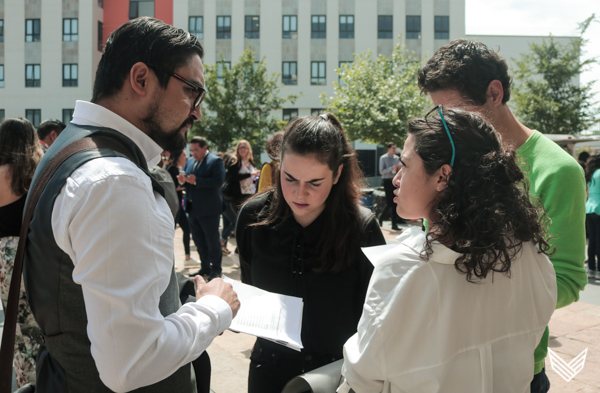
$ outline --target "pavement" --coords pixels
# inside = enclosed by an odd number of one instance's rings
[[[548,357],[546,361],[546,371],[551,383],[550,393],[585,393],[600,392],[600,280],[590,279],[585,289],[580,295],[580,301],[555,311],[549,324],[550,330],[549,347],[562,359],[568,363],[587,348],[587,356],[583,368],[569,383],[553,370]],[[207,350],[211,358],[212,366],[211,389],[216,393],[240,393],[247,392],[247,381],[250,352],[255,340],[253,336],[225,331],[222,335],[216,338]],[[230,239],[229,248],[231,255],[223,258],[223,274],[236,280],[240,279],[239,259],[235,253],[235,239]],[[184,254],[181,237],[182,233],[178,227],[175,240],[176,267],[180,272],[195,271],[200,268],[184,269],[183,264]],[[389,222],[384,222],[382,230],[388,243],[393,242],[401,232],[391,230]],[[420,224],[415,222],[401,225],[401,229]],[[192,251],[192,257],[199,258],[196,252]]]

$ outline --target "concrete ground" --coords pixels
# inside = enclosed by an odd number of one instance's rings
[[[588,348],[584,368],[568,383],[552,369],[549,358],[546,359],[546,371],[551,383],[550,393],[585,393],[600,392],[600,280],[590,280],[588,285],[580,297],[580,301],[555,311],[550,323],[550,348],[568,363],[584,350]],[[227,332],[216,338],[208,349],[212,364],[212,375],[211,388],[216,393],[242,393],[247,391],[247,381],[250,351],[256,338],[252,336]],[[223,273],[234,279],[240,280],[239,261],[235,252],[235,238],[229,243],[230,256],[223,258]],[[181,238],[181,232],[178,228],[175,241],[176,265],[179,272],[196,271],[199,267],[185,269],[183,265],[184,254]],[[384,222],[383,231],[387,241],[392,243],[400,232],[391,230],[389,222]],[[192,251],[192,257],[198,258],[197,252]]]

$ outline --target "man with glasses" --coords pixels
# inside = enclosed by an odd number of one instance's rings
[[[207,284],[197,277],[196,301],[180,306],[178,289],[174,271],[174,221],[160,185],[149,177],[148,168],[158,163],[161,151],[182,149],[187,143],[186,135],[193,122],[201,119],[201,103],[204,96],[203,49],[196,37],[153,18],[137,18],[126,23],[110,34],[98,67],[91,102],[77,101],[72,121],[50,148],[39,165],[34,182],[53,157],[72,142],[90,136],[109,140],[114,148],[79,151],[62,164],[49,182],[35,210],[29,232],[24,274],[28,297],[34,315],[42,330],[45,348],[39,357],[37,378],[39,391],[106,392],[197,392],[191,363],[202,354],[215,337],[226,329],[240,307],[232,287],[218,278]],[[202,391],[210,390],[205,383]]]
[[[558,291],[557,308],[564,307],[578,300],[580,292],[588,282],[584,267],[585,235],[584,229],[586,193],[583,172],[576,160],[539,132],[528,128],[517,119],[507,105],[510,95],[511,80],[506,61],[495,52],[480,42],[458,39],[439,49],[419,71],[418,82],[422,92],[429,94],[435,105],[477,112],[495,127],[505,142],[513,145],[517,155],[522,161],[532,197],[541,202],[551,222],[548,227],[549,242],[557,250],[550,257],[556,272]],[[533,356],[531,393],[548,392],[550,383],[545,373],[544,360],[547,354],[549,332],[547,327],[542,339]]]

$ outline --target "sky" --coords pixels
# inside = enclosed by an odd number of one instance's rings
[[[585,53],[582,58],[597,57],[600,61],[600,0],[466,0],[466,34],[509,35],[537,35],[578,36],[578,25],[594,13],[598,20],[589,27],[584,37],[589,40],[584,49]],[[598,81],[594,86],[594,90],[597,94],[595,100],[600,102],[600,65],[596,65],[581,76],[580,83],[588,83],[594,80]]]

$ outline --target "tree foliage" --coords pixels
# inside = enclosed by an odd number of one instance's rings
[[[205,66],[205,83],[207,92],[203,105],[203,119],[196,123],[189,134],[205,136],[218,151],[225,151],[235,141],[242,139],[248,140],[253,147],[262,146],[269,135],[281,129],[276,119],[271,112],[283,108],[283,104],[289,101],[293,104],[298,96],[293,95],[283,98],[279,96],[280,87],[277,81],[279,73],[268,74],[265,64],[264,59],[255,64],[254,53],[248,47],[237,62],[232,65],[231,69],[227,69],[221,55],[222,73],[222,79],[218,79],[218,71],[219,63],[211,66]]]
[[[415,61],[407,52],[405,46],[400,43],[394,49],[391,59],[381,54],[375,58],[371,51],[355,55],[353,64],[346,64],[337,71],[341,81],[334,83],[334,97],[328,97],[323,92],[321,99],[327,110],[337,116],[346,129],[349,139],[381,144],[390,141],[402,145],[406,137],[406,126],[409,119],[416,116],[423,115],[428,103],[427,99],[421,95],[417,83],[417,72],[421,64]]]
[[[594,14],[579,25],[579,36],[565,45],[558,42],[551,35],[540,44],[530,43],[530,51],[522,55],[520,59],[516,61],[517,68],[515,74],[514,101],[515,111],[520,120],[527,126],[543,133],[570,134],[578,133],[588,129],[599,120],[599,111],[594,100],[593,85],[595,81],[582,85],[573,83],[591,64],[596,63],[596,59],[582,60],[583,48],[588,41],[582,37],[589,26],[596,19]]]

